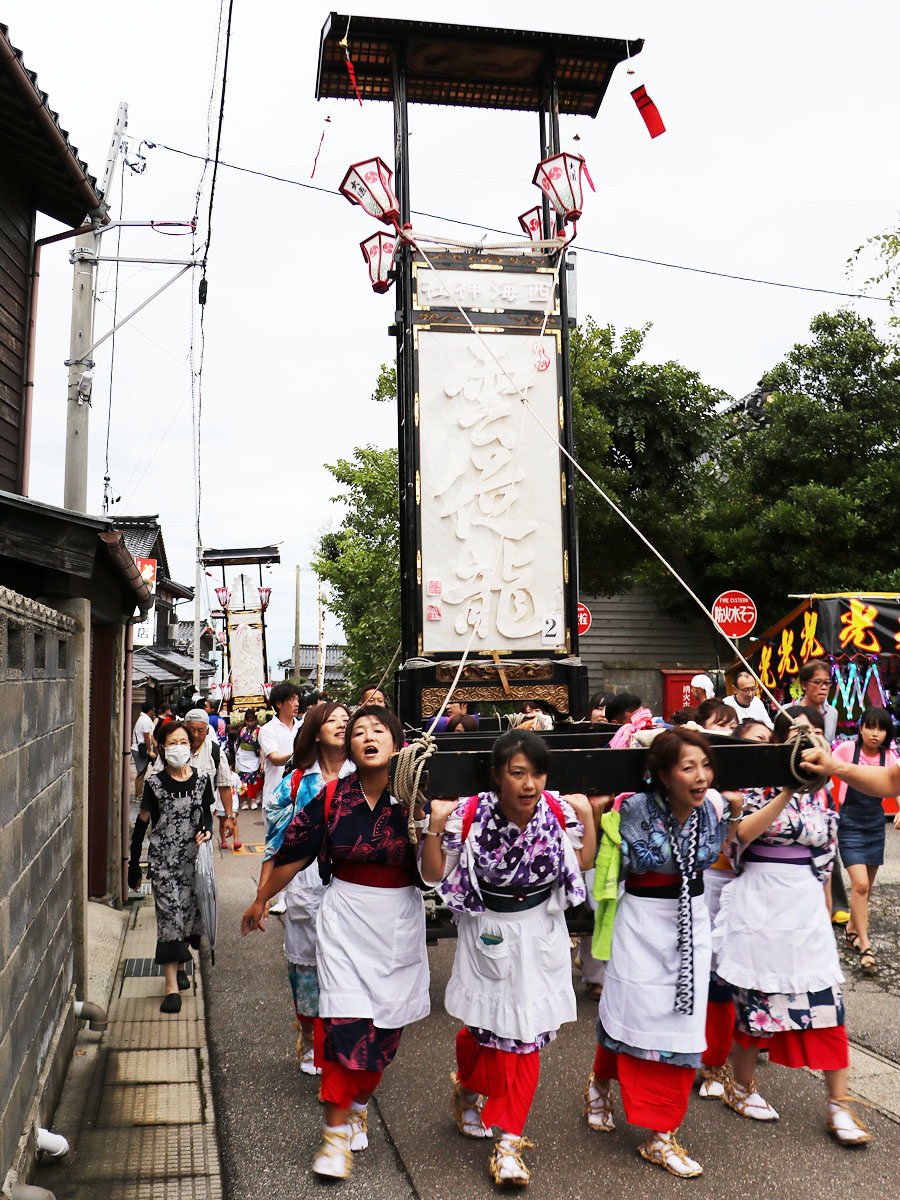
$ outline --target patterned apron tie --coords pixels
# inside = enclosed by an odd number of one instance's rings
[[[681,876],[677,918],[677,947],[680,959],[676,987],[674,1011],[689,1015],[693,1013],[694,991],[693,943],[692,930],[692,909],[690,887],[697,855],[699,835],[699,824],[698,811],[693,811],[682,831],[672,812],[667,812],[666,819],[673,856]],[[679,832],[687,834],[687,852],[685,857],[679,844]]]

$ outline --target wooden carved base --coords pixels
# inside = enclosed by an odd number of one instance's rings
[[[509,663],[501,658],[499,666],[494,663],[476,662],[466,663],[461,676],[462,681],[482,681],[491,683],[497,680],[499,671],[504,670],[510,680],[550,679],[553,675],[554,665],[551,661],[537,662],[519,662]],[[436,667],[435,676],[438,682],[452,682],[457,669],[455,664],[441,664]]]
[[[545,700],[556,707],[561,713],[568,715],[569,709],[569,699],[568,688],[564,685],[545,685],[541,684],[522,686],[511,685],[508,696],[502,686],[498,683],[494,685],[474,686],[457,686],[453,697],[455,701],[473,703],[483,701],[503,702],[522,701],[532,698]],[[447,693],[447,689],[425,687],[421,693],[421,706],[423,718],[431,717],[438,711]]]

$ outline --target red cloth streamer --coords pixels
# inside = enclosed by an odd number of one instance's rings
[[[319,145],[315,156],[310,178],[314,178],[315,173],[325,134],[325,128],[323,127]]]
[[[642,1059],[625,1054],[616,1054],[598,1044],[594,1065],[594,1077],[600,1082],[617,1077],[626,1117],[629,1123],[645,1127],[655,1132],[670,1132],[678,1128],[687,1112],[695,1072],[693,1068],[670,1065],[660,1061]]]
[[[464,1027],[458,1032],[456,1043],[459,1081],[462,1087],[489,1097],[482,1111],[482,1120],[486,1128],[496,1124],[506,1133],[521,1136],[536,1091],[540,1068],[538,1051],[519,1054],[481,1046],[468,1028]]]
[[[642,85],[633,90],[631,94],[650,134],[651,138],[655,138],[665,132],[666,128],[657,107],[647,93],[646,88]]]
[[[321,1088],[321,1095],[324,1102],[334,1104],[340,1109],[348,1109],[352,1103],[363,1096],[368,1097],[376,1088],[382,1079],[382,1072],[371,1072],[351,1070],[333,1061],[325,1060],[322,1065]]]
[[[849,1050],[845,1026],[779,1031],[770,1035],[751,1035],[738,1028],[734,1032],[734,1040],[745,1049],[754,1046],[768,1048],[770,1062],[789,1067],[808,1067],[815,1070],[839,1070],[849,1066]]]
[[[347,68],[355,93],[361,107],[362,101],[357,84],[356,74],[354,66],[350,57],[348,50],[345,45],[344,49]]]

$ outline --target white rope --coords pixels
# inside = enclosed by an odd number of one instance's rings
[[[523,406],[563,455],[598,494],[639,538],[694,601],[724,639],[760,686],[765,694],[780,713],[785,713],[785,707],[778,702],[731,637],[723,633],[707,607],[668,561],[635,524],[605,492],[562,444],[553,431],[549,430],[531,406],[527,396],[494,353],[492,348],[448,288],[448,294],[469,327],[518,395]],[[425,252],[413,239],[411,231],[405,230],[405,234],[422,255],[426,263],[440,280],[439,274]],[[541,331],[542,336],[549,316],[549,308],[545,315]],[[559,255],[555,275],[557,279],[563,256]]]
[[[449,238],[439,235],[419,233],[411,229],[402,229],[399,236],[421,251],[423,242],[431,246],[453,248],[476,253],[487,253],[508,250],[518,251],[526,255],[536,252],[558,251],[567,245],[567,239],[559,237],[533,240],[515,239],[492,243],[478,242]]]

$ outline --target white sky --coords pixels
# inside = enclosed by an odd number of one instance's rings
[[[456,0],[453,20],[646,40],[633,78],[618,67],[597,120],[564,121],[563,144],[584,153],[598,194],[588,193],[577,242],[584,246],[821,288],[851,290],[844,265],[854,246],[897,220],[900,162],[896,154],[896,57],[900,7],[891,0],[763,0],[751,7],[706,0],[675,6],[668,0],[574,1],[548,26],[546,2]],[[291,653],[295,563],[305,566],[320,533],[339,519],[326,463],[351,454],[355,444],[395,442],[395,411],[369,400],[380,363],[392,360],[393,293],[373,295],[357,243],[377,226],[345,200],[219,168],[210,258],[203,402],[202,534],[209,547],[281,543],[282,565],[270,572],[269,661]],[[218,9],[216,0],[118,5],[95,20],[63,0],[5,0],[1,18],[93,174],[101,175],[118,102],[129,101],[129,135],[203,154]],[[349,162],[378,153],[391,162],[392,122],[390,105],[314,101],[319,34],[329,8],[272,0],[264,6],[236,0],[222,148],[223,160],[307,182],[327,112],[331,116],[314,183],[336,189]],[[841,305],[838,298],[717,279],[584,253],[579,254],[579,314],[623,328],[653,322],[645,357],[680,360],[712,385],[741,396],[794,343],[805,339],[812,315]],[[188,356],[191,306],[188,275],[117,336],[109,469],[122,514],[160,513],[173,576],[193,584],[193,484]],[[539,198],[530,181],[538,155],[536,115],[412,107],[412,208],[507,229]],[[44,250],[40,293],[31,495],[47,503],[61,504],[71,270],[65,244]],[[156,148],[142,177],[125,172],[125,219],[190,217],[202,164]],[[98,352],[91,431],[90,509],[100,512],[108,404],[109,343]],[[175,268],[121,266],[119,315],[144,300]],[[122,255],[183,256],[189,241],[134,230],[123,235]],[[446,5],[365,0],[366,15],[447,20]],[[644,82],[669,130],[651,141],[628,93]],[[315,580],[303,575],[301,638],[316,639]],[[109,328],[113,276],[101,267],[97,333]],[[884,322],[886,305],[861,301],[859,310]],[[417,228],[448,233],[453,226],[415,217]],[[57,230],[42,218],[39,235]]]

